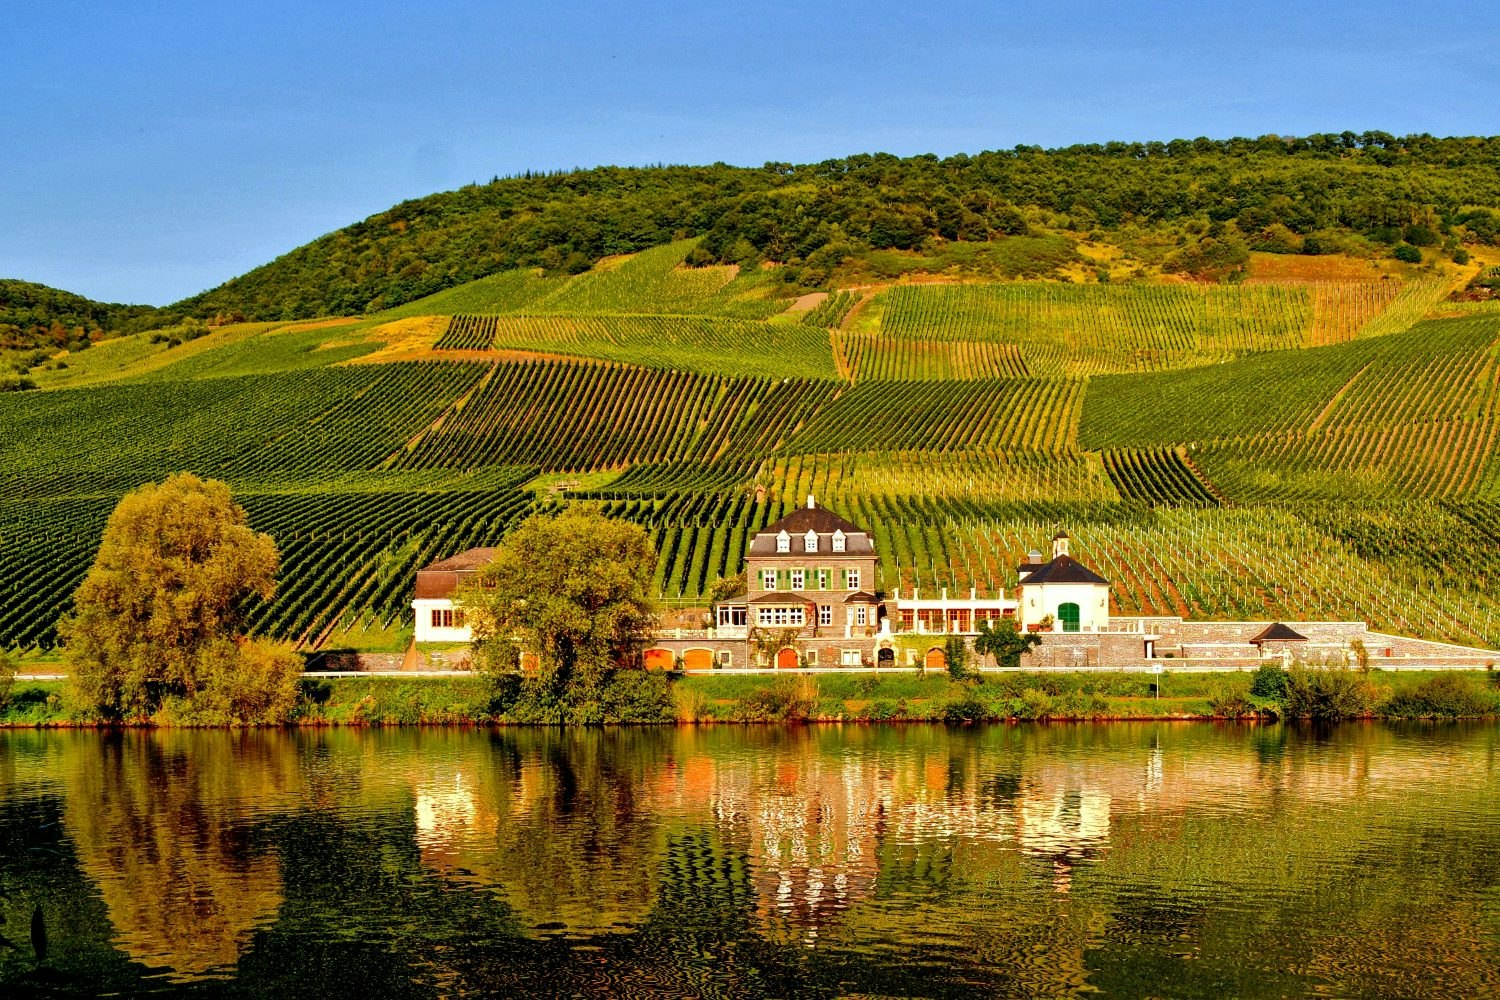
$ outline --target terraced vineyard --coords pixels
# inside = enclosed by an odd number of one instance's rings
[[[1007,378],[1025,378],[1029,373],[1021,350],[1016,344],[976,341],[909,340],[893,338],[876,333],[842,332],[834,335],[835,350],[842,355],[844,368],[853,380],[929,381]]]
[[[591,503],[645,525],[659,547],[657,589],[687,605],[738,568],[750,535],[811,495],[876,533],[883,589],[1009,588],[1018,559],[1066,525],[1081,556],[1113,582],[1116,612],[1207,617],[1368,618],[1379,628],[1465,642],[1500,642],[1495,582],[1500,580],[1500,311],[1442,300],[1447,279],[1292,281],[1256,285],[911,285],[834,293],[811,311],[766,319],[791,302],[774,271],[684,267],[691,241],[616,260],[574,278],[523,271],[493,276],[365,321],[230,326],[170,349],[143,341],[108,346],[71,369],[48,371],[45,391],[0,394],[0,647],[44,646],[90,560],[107,512],[123,492],[183,468],[230,481],[258,528],[275,534],[284,554],[281,593],[252,613],[258,630],[316,647],[408,625],[411,576],[422,563],[498,539],[526,512],[561,501]]]
[[[1040,376],[1082,376],[1125,371],[1149,371],[1185,367],[1249,354],[1300,347],[1312,319],[1312,302],[1305,290],[1280,286],[1192,286],[1019,284],[1015,285],[916,285],[896,287],[886,294],[880,330],[885,336],[901,340],[986,342],[1019,346],[1029,371]]]
[[[1220,500],[1180,449],[1159,448],[1155,449],[1120,449],[1103,452],[1103,463],[1122,498],[1163,506],[1196,505],[1216,505]]]
[[[485,365],[422,363],[351,367],[256,376],[144,383],[0,397],[0,498],[118,494],[137,485],[183,469],[235,481],[273,470],[291,477],[375,467],[402,448],[411,435],[434,420],[487,373]]]
[[[679,370],[776,377],[793,376],[830,379],[838,377],[827,332],[804,324],[769,323],[706,317],[643,315],[590,316],[570,315],[477,317],[456,316],[438,348],[497,349],[577,356]]]
[[[1077,454],[1009,450],[958,450],[939,453],[926,451],[856,452],[784,456],[766,460],[755,474],[755,482],[784,504],[796,505],[811,494],[836,507],[858,502],[860,498],[873,495],[997,501],[1059,502],[1116,500],[1120,498],[1098,458]]]
[[[1064,451],[1073,447],[1082,401],[1082,382],[1069,380],[1009,380],[904,383],[872,382],[858,384],[821,410],[787,446],[791,451],[818,452],[977,448]]]
[[[795,427],[833,397],[839,386],[828,382],[734,378],[575,362],[504,363],[494,367],[481,386],[395,461],[396,468],[461,468],[524,463],[550,470],[618,468],[639,464],[711,462],[729,455],[749,455],[777,449]]]
[[[496,316],[474,315],[463,314],[454,316],[450,321],[444,333],[434,346],[439,350],[488,350],[495,341],[497,320]]]
[[[850,312],[863,298],[862,293],[855,291],[839,291],[831,294],[808,313],[803,321],[810,325],[827,328],[837,328]]]

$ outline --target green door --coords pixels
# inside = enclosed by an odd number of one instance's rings
[[[1062,631],[1067,632],[1080,632],[1080,608],[1078,604],[1070,602],[1061,604],[1058,609],[1058,617],[1062,624]]]

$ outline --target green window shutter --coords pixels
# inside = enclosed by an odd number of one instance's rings
[[[778,589],[783,590],[789,589],[789,583],[790,575],[788,570],[782,569],[778,569]]]
[[[841,579],[841,589],[848,589],[848,569],[840,569]]]

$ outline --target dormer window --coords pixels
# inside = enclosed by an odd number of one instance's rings
[[[842,530],[836,530],[832,537],[832,551],[836,553],[842,553],[846,551],[846,537]]]
[[[779,553],[789,553],[791,544],[789,535],[787,531],[783,530],[777,536],[776,551]]]
[[[804,552],[809,553],[816,553],[818,550],[818,538],[817,533],[813,530],[809,530],[804,537]]]

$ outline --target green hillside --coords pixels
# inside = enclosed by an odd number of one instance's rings
[[[504,268],[420,297],[382,278],[376,246],[415,232],[446,253],[461,211],[436,219],[401,205],[408,226],[356,227],[371,257],[345,277],[388,290],[349,308],[408,298],[401,306],[339,319],[180,325],[108,339],[85,351],[49,352],[31,391],[0,393],[0,647],[45,650],[121,493],[184,468],[231,482],[257,527],[275,534],[284,554],[280,593],[251,616],[259,630],[313,646],[400,645],[417,567],[468,546],[495,542],[525,513],[564,501],[591,503],[647,526],[659,550],[657,589],[670,604],[697,605],[720,578],[737,572],[749,535],[812,495],[876,533],[884,591],[1012,587],[1017,560],[1065,525],[1083,557],[1112,581],[1117,613],[1300,619],[1367,618],[1378,628],[1472,644],[1500,645],[1500,309],[1473,291],[1500,259],[1472,205],[1487,188],[1478,183],[1452,212],[1426,215],[1443,239],[1462,242],[1475,259],[1462,267],[1425,242],[1423,264],[1393,263],[1380,252],[1249,255],[1243,282],[1193,282],[1121,260],[1145,252],[1144,222],[1097,240],[1078,232],[1047,280],[982,280],[976,269],[932,267],[959,244],[859,250],[830,296],[804,295],[782,272],[797,265],[757,253],[721,263],[720,219],[704,194],[702,227],[676,226],[643,251],[556,262],[470,252],[467,265]],[[1326,152],[1217,149],[1190,155],[1208,184],[1221,158],[1287,177],[1387,176],[1467,177],[1477,160],[1399,144]],[[496,192],[571,190],[571,204],[597,208],[631,172],[502,181]],[[895,198],[909,179],[967,175],[954,161],[853,163],[842,175],[855,193],[883,163]],[[315,303],[312,269],[288,276],[286,258],[228,288]],[[1009,154],[974,170],[1073,169],[1117,153]],[[739,198],[779,189],[795,204],[823,175],[791,168],[744,181]],[[985,247],[1023,240],[997,269],[1043,259],[1051,237],[994,231]],[[638,176],[642,192],[672,176],[719,184],[733,169]],[[868,269],[917,263],[927,273],[877,281]],[[1182,166],[1118,161],[1122,174]],[[1162,256],[1197,246],[1184,229]],[[1361,188],[1333,184],[1332,205]],[[557,233],[548,251],[575,246]]]

